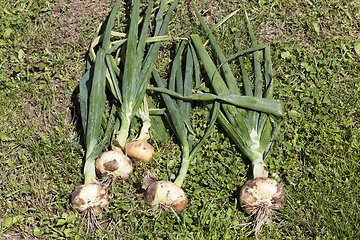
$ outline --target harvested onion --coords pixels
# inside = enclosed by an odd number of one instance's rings
[[[97,183],[89,183],[81,185],[75,187],[74,191],[72,193],[71,201],[76,210],[80,212],[80,213],[84,212],[88,210],[92,210],[95,214],[98,214],[103,211],[103,210],[108,204],[109,197],[108,194],[107,189],[102,187]]]
[[[88,220],[87,231],[93,232],[96,229],[102,228],[101,227],[97,219],[96,215],[102,212],[105,207],[109,204],[109,197],[107,189],[100,186],[100,184],[95,180],[91,181],[93,182],[77,186],[75,188],[71,195],[71,202],[74,207],[78,212],[82,213],[86,216]]]
[[[115,147],[115,150],[108,151],[103,153],[96,159],[95,166],[97,172],[102,176],[104,176],[112,181],[123,181],[129,178],[129,174],[133,173],[133,164],[131,160],[119,149]]]
[[[125,146],[125,151],[126,155],[133,159],[146,163],[150,162],[151,158],[154,153],[155,152],[153,147],[147,142],[147,137],[142,137],[144,138],[138,138],[131,141]]]
[[[255,217],[255,225],[253,230],[255,233],[255,237],[257,238],[262,228],[263,224],[270,221],[272,216],[276,213],[274,211],[282,207],[285,201],[285,191],[283,187],[276,181],[270,178],[264,177],[258,177],[248,181],[242,188],[240,194],[240,203],[243,210],[250,215]]]
[[[145,203],[152,206],[156,206],[161,208],[165,208],[172,207],[177,214],[183,211],[187,204],[187,198],[185,192],[179,187],[175,184],[171,182],[167,181],[158,181],[154,178],[150,172],[148,172],[146,178],[145,176],[144,182],[142,187],[146,190],[141,196],[144,200]]]

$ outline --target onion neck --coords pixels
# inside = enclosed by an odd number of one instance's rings
[[[144,96],[143,105],[138,110],[138,114],[139,114],[142,121],[142,126],[138,139],[149,139],[149,130],[151,126],[151,119],[150,121],[148,106],[146,96]]]
[[[189,150],[189,146],[187,142],[186,144],[184,144],[182,152],[182,161],[181,168],[180,168],[178,177],[176,178],[174,182],[177,186],[181,187],[185,179],[188,169],[190,163]]]
[[[84,182],[85,184],[90,183],[96,181],[96,177],[95,164],[95,160],[91,160],[93,161],[86,161],[85,164],[84,168],[85,182]]]
[[[256,130],[252,129],[251,133],[250,131],[250,136],[252,143],[250,147],[251,153],[251,159],[253,171],[253,178],[260,177],[267,177],[269,172],[265,169],[266,165],[263,160],[263,153],[261,150],[260,145],[259,136]]]
[[[116,140],[120,147],[123,149],[125,148],[126,142],[129,132],[129,130],[131,122],[132,116],[131,118],[131,113],[126,114],[125,112],[122,116],[121,121],[122,119],[120,130],[118,131]]]
[[[145,140],[149,139],[149,129],[151,126],[150,118],[146,118],[148,119],[143,120],[143,122],[141,130],[138,138],[136,139],[147,139]]]
[[[269,171],[265,170],[265,166],[266,166],[264,162],[260,162],[260,163],[253,164],[253,178],[262,177],[268,177],[268,172]]]

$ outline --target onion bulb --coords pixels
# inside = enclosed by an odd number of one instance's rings
[[[186,195],[182,189],[172,182],[166,181],[158,181],[154,178],[150,172],[148,172],[146,178],[145,176],[144,182],[142,187],[146,190],[141,196],[144,200],[145,203],[152,206],[156,206],[161,208],[165,208],[172,207],[177,214],[178,214],[184,210],[187,204],[187,199]]]
[[[102,212],[105,207],[109,204],[109,197],[108,192],[106,188],[101,187],[99,183],[93,181],[93,182],[77,186],[75,188],[71,195],[71,202],[74,208],[79,212],[84,214],[88,219],[87,231],[91,232],[98,228],[102,228],[98,222],[96,215]]]
[[[285,201],[285,191],[283,187],[276,181],[270,178],[264,177],[258,177],[248,181],[242,188],[240,194],[240,203],[243,210],[250,215],[255,217],[255,226],[253,230],[255,233],[255,237],[257,238],[261,230],[264,223],[271,221],[271,217],[276,213],[274,211],[282,207]]]
[[[81,213],[89,209],[93,210],[95,214],[99,214],[108,204],[109,196],[106,188],[101,187],[99,183],[90,183],[85,184],[77,186],[76,186],[72,194],[71,200],[72,204],[75,208],[75,209]]]
[[[153,147],[147,142],[148,137],[143,137],[132,140],[125,146],[125,151],[126,155],[133,159],[146,163],[150,162],[151,158],[154,153],[155,152]]]
[[[115,148],[115,150],[108,151],[103,153],[96,159],[95,166],[97,173],[105,177],[105,179],[112,181],[123,181],[129,178],[129,174],[133,173],[133,164],[131,160],[119,149]]]

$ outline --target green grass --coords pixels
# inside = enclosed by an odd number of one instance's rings
[[[356,1],[269,1],[245,3],[259,43],[270,43],[273,60],[273,71],[275,82],[275,96],[282,101],[286,117],[268,160],[270,174],[277,173],[287,193],[287,202],[275,225],[265,226],[261,238],[272,239],[355,239],[360,237],[359,188],[360,126],[359,122],[360,56],[354,49],[359,37],[360,4]],[[0,2],[0,169],[0,238],[43,238],[83,238],[84,228],[81,216],[73,210],[69,200],[72,189],[83,182],[83,156],[77,97],[79,80],[85,70],[84,58],[92,36],[98,24],[104,21],[114,1],[91,4],[69,3],[62,1],[12,1]],[[157,174],[159,179],[172,180],[180,166],[180,150],[173,137],[164,144],[152,142],[158,152],[152,163],[138,167],[129,181],[116,185],[111,204],[99,217],[108,221],[104,229],[92,234],[88,238],[125,239],[245,239],[251,228],[240,225],[252,220],[239,208],[237,200],[240,188],[250,178],[249,163],[244,159],[233,144],[218,127],[212,134],[192,163],[183,188],[188,195],[189,203],[185,211],[178,216],[169,211],[160,214],[137,199],[144,174],[149,169]],[[243,49],[249,45],[242,11],[214,31],[228,57],[235,52],[233,45],[236,37]],[[169,27],[169,35],[182,36],[191,28],[195,33],[201,29],[188,2],[183,1]],[[216,2],[205,0],[198,0],[197,5],[207,22],[212,25],[240,6],[238,1],[227,0]],[[169,47],[173,51],[173,45],[169,43],[162,48],[164,60],[158,63],[162,74],[168,73]],[[199,136],[208,116],[200,108],[193,116],[193,124],[200,126]],[[235,61],[230,64],[234,68],[238,65]]]

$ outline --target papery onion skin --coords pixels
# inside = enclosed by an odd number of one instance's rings
[[[146,137],[142,139],[136,139],[129,142],[125,147],[125,151],[126,155],[133,159],[139,160],[140,161],[146,163],[150,162],[155,151],[153,147],[146,141]]]
[[[96,214],[101,213],[105,207],[109,204],[109,197],[107,189],[102,187],[97,183],[89,183],[77,186],[76,186],[74,190],[71,195],[71,202],[77,211],[81,213],[87,211],[85,210],[91,209]]]
[[[133,164],[132,162],[122,151],[118,150],[115,151],[113,150],[102,153],[96,160],[95,165],[96,171],[99,175],[112,178],[115,181],[122,181],[128,179],[130,174],[133,172]]]
[[[143,196],[145,203],[154,206],[158,206],[173,207],[173,208],[177,214],[181,213],[185,208],[187,204],[188,200],[184,191],[174,183],[167,181],[154,181],[147,187],[146,191]]]
[[[272,210],[275,210],[279,208],[283,207],[284,202],[286,197],[284,188],[276,181],[270,178],[264,177],[260,177],[249,180],[242,188],[240,194],[240,203],[243,210],[251,216],[259,206],[266,207]]]

